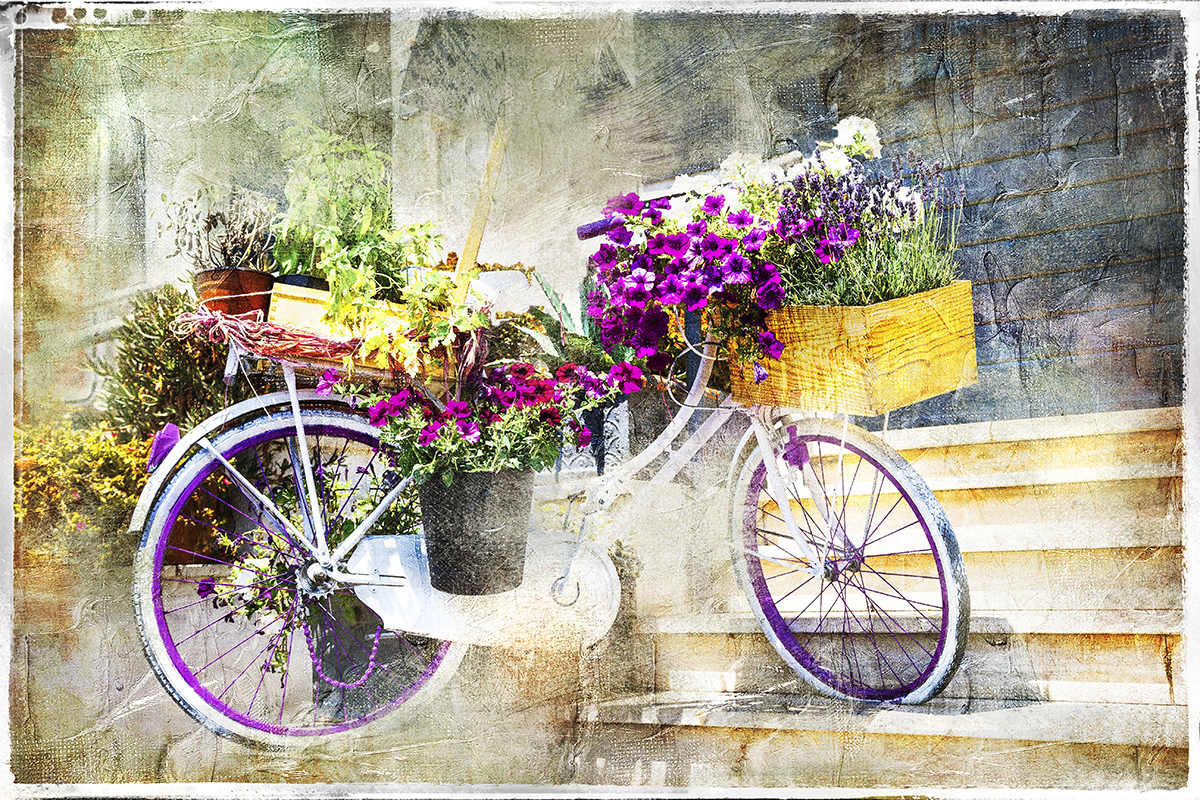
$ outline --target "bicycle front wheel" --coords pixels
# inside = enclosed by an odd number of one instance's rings
[[[771,487],[761,450],[755,450],[741,470],[733,502],[733,558],[740,582],[765,633],[779,654],[804,680],[821,692],[844,699],[921,703],[938,694],[950,680],[964,656],[970,612],[966,573],[952,529],[928,486],[899,454],[866,431],[829,420],[811,420],[784,424],[777,460],[785,486]],[[789,509],[803,545],[790,532],[782,514]]]
[[[218,734],[257,746],[276,748],[352,731],[430,693],[453,673],[466,648],[443,641],[385,631],[378,616],[358,600],[351,587],[315,578],[307,544],[316,525],[323,525],[334,544],[376,505],[393,481],[375,429],[358,414],[326,404],[309,404],[302,410],[306,441],[298,442],[290,408],[284,405],[244,419],[208,440],[224,461],[198,445],[176,465],[151,505],[134,565],[135,610],[148,659],[164,687],[189,715]],[[416,529],[419,520],[402,499],[374,525],[383,534]],[[317,501],[312,503],[302,463],[304,450],[310,459]]]

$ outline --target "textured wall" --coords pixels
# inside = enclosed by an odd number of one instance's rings
[[[77,364],[90,330],[119,314],[128,289],[173,280],[186,269],[156,232],[163,196],[177,200],[207,181],[244,185],[280,196],[286,176],[279,135],[297,116],[393,149],[399,217],[443,219],[450,248],[462,250],[497,116],[504,114],[512,132],[480,259],[534,265],[562,292],[572,292],[592,248],[574,238],[574,226],[597,217],[606,198],[716,164],[733,149],[770,155],[824,138],[838,118],[857,113],[879,121],[887,151],[917,150],[944,161],[968,190],[960,264],[974,283],[980,384],[893,415],[896,426],[1177,405],[1182,401],[1184,85],[1182,25],[1174,13],[1083,12],[1050,18],[1019,16],[868,17],[760,14],[605,13],[519,19],[409,13],[297,14],[124,10],[112,17],[17,32],[17,286],[22,377],[17,399],[39,412],[56,393],[87,403],[95,390]],[[127,611],[127,574],[79,569],[18,576],[13,698],[19,780],[379,780],[555,783],[571,779],[570,750],[580,739],[576,693],[596,666],[574,654],[476,653],[455,690],[416,727],[380,735],[350,757],[333,747],[305,760],[252,757],[198,729],[173,706],[149,673]]]
[[[974,281],[981,377],[979,385],[896,414],[899,426],[1180,404],[1183,302],[1183,32],[1178,15],[1080,12],[1067,16],[880,17],[750,14],[615,13],[518,19],[394,14],[288,15],[178,11],[150,13],[136,24],[19,33],[20,254],[27,379],[35,386],[63,384],[75,349],[71,339],[46,340],[46,332],[78,331],[113,314],[100,300],[138,282],[162,282],[184,270],[155,232],[163,196],[177,200],[203,181],[245,185],[281,196],[285,172],[278,135],[295,118],[314,121],[362,141],[393,144],[398,214],[404,219],[440,218],[450,248],[462,250],[497,117],[504,115],[511,135],[480,259],[534,265],[565,295],[579,282],[590,247],[574,239],[574,227],[597,216],[606,198],[689,171],[709,169],[734,149],[769,155],[815,143],[841,115],[861,114],[879,121],[887,152],[916,151],[945,163],[967,188],[968,206],[960,234],[962,275]]]

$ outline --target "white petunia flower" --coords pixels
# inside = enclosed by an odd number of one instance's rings
[[[840,121],[835,128],[837,135],[834,141],[835,146],[852,151],[858,150],[862,151],[870,158],[877,158],[881,151],[881,146],[878,129],[875,123],[869,119],[855,116],[851,116]],[[857,146],[856,135],[862,135],[862,145]]]
[[[823,163],[825,171],[832,175],[836,176],[841,174],[850,168],[851,164],[851,159],[844,151],[838,148],[833,148],[821,151],[819,163],[814,155],[813,160],[814,169],[819,170],[822,163]]]

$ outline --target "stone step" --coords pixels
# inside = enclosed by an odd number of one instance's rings
[[[1163,705],[1186,704],[1185,660],[1178,615],[1139,619],[1137,625],[1120,625],[1104,619],[1087,620],[1078,613],[1068,626],[1051,624],[1063,615],[1020,619],[973,617],[967,648],[961,666],[940,697],[982,700],[1101,700]],[[727,614],[641,620],[632,630],[651,654],[641,667],[649,685],[661,691],[752,692],[784,692],[817,696],[777,655],[752,616]]]
[[[805,731],[835,731],[941,737],[1186,748],[1189,742],[1187,706],[1149,706],[1130,703],[1018,701],[987,701],[940,697],[918,706],[858,703],[799,695],[759,693],[657,692],[603,702],[591,709],[595,721],[612,724],[653,725]]]
[[[659,692],[602,703],[589,710],[599,732],[577,759],[578,782],[616,786],[731,787],[920,787],[964,788],[995,785],[1013,789],[1071,786],[1076,789],[1125,789],[1178,788],[1188,777],[1188,716],[1186,707],[1080,702],[996,701],[937,699],[921,706],[873,706],[782,694],[742,693]]]

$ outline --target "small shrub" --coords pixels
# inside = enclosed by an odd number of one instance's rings
[[[196,300],[171,284],[139,293],[123,325],[115,333],[117,355],[112,360],[93,360],[91,368],[104,379],[104,418],[124,439],[148,437],[171,421],[185,431],[225,406],[226,398],[223,376],[226,359],[226,348],[193,337],[180,339],[170,329],[171,322],[181,313],[194,310]]]
[[[127,534],[127,525],[147,477],[146,464],[151,439],[143,437],[121,443],[115,431],[106,424],[77,430],[66,417],[55,423],[15,430],[15,512],[18,536],[17,561],[25,563],[47,558],[95,563],[108,559],[127,564],[136,545]]]

